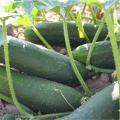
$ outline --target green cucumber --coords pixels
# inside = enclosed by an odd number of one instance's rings
[[[114,101],[112,100],[112,96],[113,84],[109,86],[97,93],[93,96],[85,103],[74,111],[73,113],[68,116],[58,119],[59,120],[118,120],[118,116],[119,112],[118,113],[119,108],[118,101]]]
[[[63,27],[63,23],[61,22],[44,22],[46,23],[41,23],[37,25],[36,26],[36,27],[38,30],[47,41],[50,45],[61,46],[65,46],[64,36]],[[85,38],[81,37],[81,39],[79,36],[78,29],[75,23],[73,22],[67,22],[68,24],[68,29],[70,41],[72,47],[75,47],[81,44],[85,43]],[[41,42],[34,32],[31,27],[30,27],[25,30],[24,34],[27,40],[37,44],[41,44]],[[98,26],[96,27],[92,24],[84,24],[84,26],[83,26],[85,31],[87,35],[90,40],[91,41],[92,41],[95,34],[98,28]],[[104,40],[107,34],[107,29],[105,26],[102,30],[98,39],[98,41]]]
[[[0,120],[16,120],[16,115],[14,114],[7,114],[0,116]]]
[[[108,69],[113,69],[115,68],[113,55],[110,41],[102,41],[100,42],[96,42],[96,44],[93,50],[91,58],[91,65],[93,65],[97,67]],[[73,52],[74,59],[84,64],[86,64],[86,61],[90,46],[90,44],[84,44],[86,45],[82,45],[76,48]],[[120,43],[118,40],[118,45],[120,48]]]
[[[17,97],[20,102],[21,103],[27,106],[33,110],[35,111],[39,111],[47,113],[60,112],[72,111],[73,109],[77,108],[80,104],[81,95],[79,92],[72,88],[59,83],[58,83],[44,79],[32,76],[29,76],[25,74],[21,74],[13,71],[11,70],[12,77],[15,90],[16,94]],[[10,96],[9,89],[7,81],[6,71],[5,68],[1,68],[0,66],[0,92],[5,95],[8,96]]]
[[[62,83],[69,85],[74,85],[79,84],[79,83],[72,69],[69,58],[68,57],[53,51],[29,42],[17,39],[17,38],[10,37],[8,41],[10,60],[10,65],[15,68],[19,69],[20,71],[28,73],[28,74],[37,76],[48,79],[54,81]],[[83,78],[86,79],[87,73],[87,71],[84,65],[76,61],[76,64]],[[0,45],[0,62],[4,62],[4,56],[3,45]]]

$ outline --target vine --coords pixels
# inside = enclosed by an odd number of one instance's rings
[[[28,116],[28,115],[31,116],[31,115],[22,108],[16,97],[16,96],[13,84],[12,76],[10,70],[9,57],[9,53],[7,39],[7,33],[6,26],[5,21],[6,23],[6,18],[3,18],[1,19],[2,23],[2,28],[4,39],[4,51],[5,59],[6,71],[8,82],[9,87],[12,99],[15,105],[19,111],[21,113]]]
[[[79,81],[82,86],[84,90],[87,95],[90,95],[91,93],[89,89],[85,83],[80,73],[79,72],[74,60],[71,50],[69,39],[67,27],[67,23],[65,18],[63,18],[63,28],[64,32],[65,42],[68,54],[70,58],[70,62],[74,72]]]

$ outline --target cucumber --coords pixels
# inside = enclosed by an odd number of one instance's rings
[[[16,120],[16,115],[14,114],[7,114],[0,116],[0,120]]]
[[[77,109],[71,114],[65,117],[58,119],[56,120],[118,120],[118,116],[119,112],[118,113],[119,108],[118,101],[114,101],[112,100],[112,96],[113,84],[109,86],[97,93],[93,96],[84,104]]]
[[[36,25],[36,27],[41,34],[47,41],[50,45],[59,46],[60,46],[64,47],[65,45],[64,37],[63,26],[62,22],[44,22],[46,23],[41,23]],[[85,43],[85,38],[81,37],[81,39],[79,36],[78,29],[75,23],[73,22],[67,22],[68,24],[68,29],[70,41],[72,47],[75,47],[81,44]],[[41,44],[41,42],[34,32],[31,27],[29,27],[25,30],[24,34],[26,39],[32,42],[37,44]],[[84,24],[84,29],[90,40],[91,41],[92,41],[95,34],[98,28],[98,26],[96,27],[92,24]],[[104,27],[102,30],[98,39],[98,41],[103,40],[104,40],[107,34],[107,27]]]
[[[8,41],[10,60],[10,65],[15,68],[20,70],[20,71],[28,73],[28,74],[37,76],[48,79],[54,81],[69,85],[79,84],[79,83],[72,69],[69,58],[68,57],[53,51],[45,48],[26,41],[20,40],[16,38],[12,38],[10,37]],[[87,71],[84,65],[76,61],[76,64],[83,78],[86,79],[87,75]],[[4,53],[3,46],[1,43],[0,48],[0,62],[4,62]]]
[[[71,111],[74,109],[72,108],[77,108],[80,104],[81,95],[79,92],[72,88],[68,86],[66,86],[62,84],[51,81],[44,79],[32,76],[29,76],[25,74],[21,74],[13,71],[11,70],[12,77],[15,90],[16,94],[17,97],[20,102],[35,111],[40,111],[45,113],[62,112]],[[0,66],[0,92],[5,95],[8,96],[10,96],[9,90],[7,82],[6,72],[5,68],[1,68]]]
[[[93,65],[97,67],[108,69],[114,69],[115,67],[114,60],[113,56],[112,49],[110,41],[100,41],[102,42],[97,42],[93,50],[91,58],[91,65]],[[90,45],[91,44],[84,44],[86,45],[82,45],[78,47],[74,50],[73,49],[73,53],[74,59],[84,64],[86,63],[87,56],[89,51]],[[119,41],[117,42],[119,47],[120,47],[120,43]]]

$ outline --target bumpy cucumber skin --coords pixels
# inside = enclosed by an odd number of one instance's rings
[[[25,75],[27,74],[23,74],[17,73],[11,70],[15,91],[19,101],[23,104],[27,106],[33,110],[35,110],[47,113],[60,112],[71,111],[73,110],[71,106],[68,104],[70,104],[75,108],[77,108],[80,104],[80,102],[81,96],[79,92],[72,88],[59,83],[36,77]],[[0,68],[0,91],[1,93],[9,96],[9,90],[7,82],[6,73],[5,68]],[[68,102],[68,103],[65,101],[64,96]]]
[[[17,38],[11,38],[9,41],[8,45],[9,47],[10,63],[11,67],[13,67],[19,69],[20,71],[28,73],[28,74],[37,76],[48,79],[54,81],[69,85],[74,85],[79,84],[79,83],[72,69],[69,58],[68,57],[58,53],[41,47],[32,43],[26,41],[15,39]],[[84,65],[76,61],[76,64],[83,78],[86,79],[87,75],[87,71]],[[0,62],[4,62],[4,54],[3,45],[1,45],[0,48]]]
[[[119,114],[118,112],[119,108],[118,101],[114,101],[112,100],[112,96],[113,84],[112,84],[101,91],[97,93],[88,100],[88,102],[87,102],[78,108],[71,114],[68,116],[58,119],[56,120],[118,120],[118,114]]]
[[[93,51],[91,59],[91,64],[97,67],[109,69],[113,69],[115,68],[113,55],[112,50],[111,44],[110,41],[100,41],[102,42],[97,42]],[[78,47],[74,50],[73,49],[73,53],[74,59],[80,62],[85,64],[86,62],[87,56],[89,51],[90,45],[91,44],[84,44],[86,45],[82,45]],[[118,46],[120,46],[120,42],[118,42]]]
[[[49,44],[57,46],[63,46],[64,48],[65,44],[63,28],[63,26],[62,22],[44,22],[46,23],[41,23],[37,25],[36,26],[36,27],[38,30],[48,42]],[[79,36],[78,29],[75,23],[71,22],[67,22],[68,24],[68,30],[70,41],[72,47],[75,47],[81,44],[85,43],[85,38],[81,37],[81,39]],[[25,30],[24,34],[26,38],[26,40],[30,41],[37,44],[41,44],[41,42],[34,32],[31,28],[32,27],[30,27]],[[92,24],[85,24],[84,27],[84,29],[90,40],[91,41],[92,41],[95,34],[98,28],[99,27],[96,27]],[[107,34],[107,29],[108,28],[104,27],[98,39],[98,41],[104,40]]]

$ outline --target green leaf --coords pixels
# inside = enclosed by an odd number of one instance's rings
[[[15,8],[19,6],[20,4],[20,2],[15,2],[11,1],[10,4],[2,7],[5,12],[15,12]]]
[[[33,21],[35,19],[39,11],[35,6],[32,10],[32,15]]]
[[[2,44],[3,46],[4,41],[2,29],[0,26],[0,46]]]
[[[23,15],[25,16],[22,16],[15,20],[17,21],[13,22],[16,24],[22,25],[27,27],[31,25],[30,21],[27,15]]]
[[[23,0],[23,2],[21,4],[25,12],[29,18],[30,22],[34,23],[33,22],[32,15],[32,11],[34,7],[34,5],[33,0]]]
[[[90,5],[90,4],[94,4],[98,6],[107,10],[111,8],[112,6],[116,5],[117,2],[119,2],[119,0],[84,0],[86,3]]]
[[[59,11],[62,15],[64,11],[65,13],[64,9],[67,7],[72,6],[76,4],[79,4],[80,2],[80,0],[33,0],[35,7],[36,7],[40,10],[46,10],[44,9],[49,10],[56,8],[58,11],[59,9]]]

